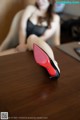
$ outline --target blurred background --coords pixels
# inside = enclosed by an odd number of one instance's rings
[[[60,15],[61,19],[61,43],[64,43],[74,41],[79,41],[80,39],[80,4],[66,4],[68,5],[60,4],[56,4],[55,7],[55,12]],[[24,9],[27,5],[32,4],[34,4],[35,0],[0,0],[0,45],[3,40],[4,40],[8,33],[12,20],[15,14],[22,9]]]

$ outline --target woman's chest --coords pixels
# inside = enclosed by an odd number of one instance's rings
[[[40,18],[44,18],[45,17],[40,14],[42,13],[36,12],[30,16],[29,20],[35,25],[44,26],[44,27],[47,26],[47,22],[48,21],[44,20],[40,23]]]

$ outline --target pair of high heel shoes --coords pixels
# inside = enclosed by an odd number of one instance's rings
[[[60,77],[60,73],[56,66],[55,62],[52,61],[45,51],[41,49],[38,45],[34,44],[33,46],[33,50],[34,56],[36,63],[38,63],[38,64],[46,69],[49,75],[50,79],[54,79],[52,80],[57,79]]]

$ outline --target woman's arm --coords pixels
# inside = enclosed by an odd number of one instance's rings
[[[35,9],[35,6],[29,5],[29,7],[28,5],[24,11],[20,24],[19,33],[19,43],[21,44],[25,44],[26,34],[27,21],[30,16],[31,16]]]
[[[58,15],[54,15],[54,19],[52,23],[51,24],[51,28],[46,30],[47,31],[43,34],[44,35],[40,37],[41,39],[46,41],[52,37],[54,35],[53,39],[54,38],[53,44],[54,42],[55,45],[59,45],[60,43],[60,17]]]
[[[19,33],[19,44],[16,49],[20,52],[22,52],[26,51],[27,47],[25,43],[26,38],[27,34],[26,36],[27,32],[26,34],[27,21],[32,14],[35,10],[36,9],[35,6],[29,5],[24,11],[20,24]]]
[[[52,37],[52,42],[51,40],[52,44],[56,45],[60,45],[60,22],[59,22],[56,30],[53,36]]]

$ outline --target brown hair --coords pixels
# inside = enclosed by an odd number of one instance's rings
[[[38,19],[38,23],[40,23],[40,24],[44,21],[46,20],[48,25],[48,28],[52,27],[51,26],[51,21],[53,20],[53,16],[54,8],[55,0],[47,0],[51,3],[50,4],[47,10],[45,17],[43,17],[39,16]],[[39,10],[39,7],[36,2],[35,5]]]

